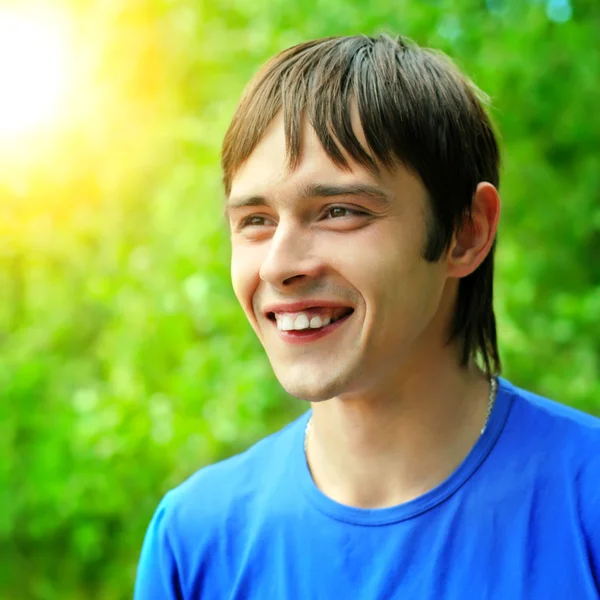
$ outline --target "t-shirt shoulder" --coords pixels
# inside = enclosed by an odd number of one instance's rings
[[[595,542],[598,546],[598,556],[600,556],[600,418],[513,385],[506,382],[506,387],[513,395],[513,406],[503,437],[503,443],[513,447],[515,451],[528,460],[538,464],[537,472],[548,480],[573,491],[574,499],[578,506],[578,511],[584,525],[594,532]]]
[[[262,439],[243,452],[226,459],[201,468],[179,485],[168,492],[161,503],[164,510],[169,529],[189,531],[192,529],[205,530],[208,524],[218,527],[222,519],[232,514],[240,514],[240,506],[248,510],[253,502],[263,499],[264,494],[276,493],[276,483],[285,480],[284,474],[289,468],[291,453],[301,429],[307,418],[305,414],[278,431]]]
[[[513,412],[517,411],[520,422],[533,429],[530,433],[558,435],[565,441],[570,440],[583,451],[589,445],[590,450],[600,443],[600,418],[559,402],[524,389],[505,381],[504,384],[507,391],[513,395]]]

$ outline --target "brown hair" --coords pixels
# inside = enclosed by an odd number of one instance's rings
[[[249,156],[278,112],[283,110],[287,152],[290,169],[297,167],[300,155],[302,118],[309,119],[327,155],[341,168],[350,168],[340,146],[356,161],[377,174],[380,165],[391,168],[399,162],[420,177],[428,191],[430,202],[428,238],[423,254],[425,259],[432,262],[439,260],[448,249],[455,231],[471,218],[472,199],[478,183],[484,181],[499,187],[499,150],[491,123],[484,109],[486,96],[440,52],[422,48],[400,36],[393,38],[387,35],[369,37],[360,35],[312,40],[285,50],[268,61],[247,86],[224,139],[222,157],[225,190],[229,195],[234,174]],[[449,341],[462,340],[461,367],[480,357],[489,376],[501,371],[493,306],[494,239],[490,252],[476,271],[460,280],[456,312]],[[351,106],[355,104],[371,155],[360,144],[351,126]]]

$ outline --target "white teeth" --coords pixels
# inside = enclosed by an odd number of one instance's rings
[[[294,329],[297,330],[301,330],[309,328],[309,321],[308,317],[304,314],[300,314],[295,320],[294,323]]]
[[[282,316],[276,316],[277,326],[280,331],[303,330],[310,328],[315,329],[323,327],[331,323],[331,317],[327,316],[323,318],[317,315],[313,317],[309,320],[308,315],[301,313],[296,316],[290,314],[286,314]]]
[[[289,315],[285,315],[282,319],[277,321],[278,328],[281,330],[286,331],[294,330],[294,319]]]
[[[318,315],[313,317],[310,321],[310,327],[313,328],[317,328],[322,327],[322,321],[321,319]]]

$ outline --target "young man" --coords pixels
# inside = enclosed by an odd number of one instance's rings
[[[439,54],[415,46],[400,38],[355,36],[312,41],[281,52],[257,74],[241,100],[223,144],[223,166],[232,248],[232,279],[235,292],[284,389],[311,405],[305,415],[236,457],[202,469],[163,498],[149,527],[138,570],[135,599],[366,599],[459,599],[588,600],[600,598],[600,420],[520,389],[499,375],[500,367],[492,302],[494,245],[500,211],[498,146],[478,89]]]

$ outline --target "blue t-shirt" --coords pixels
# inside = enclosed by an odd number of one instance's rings
[[[436,488],[409,502],[385,509],[361,509],[339,504],[321,493],[312,480],[303,451],[303,432],[311,410],[286,427],[261,441],[242,454],[204,468],[164,496],[147,530],[137,574],[135,600],[240,600],[396,600],[588,600],[600,598],[600,420],[519,388],[499,377],[498,395],[487,428],[458,469]]]

